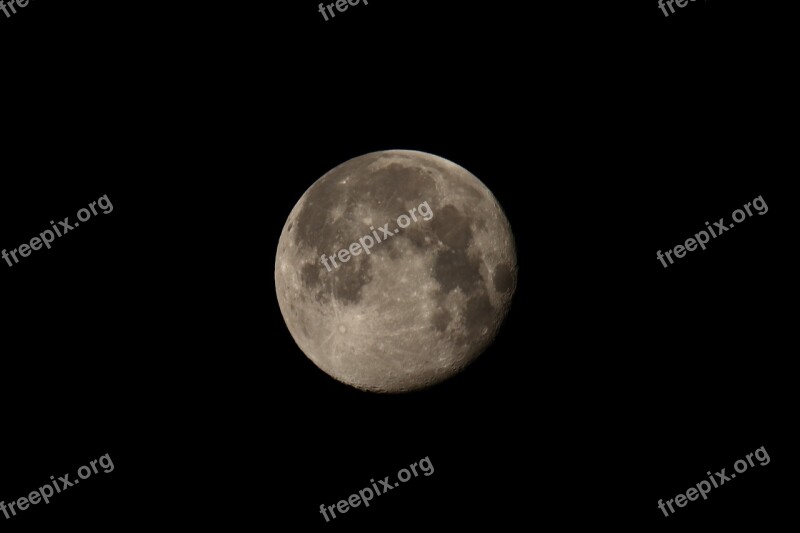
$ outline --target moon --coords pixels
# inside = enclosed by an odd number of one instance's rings
[[[362,390],[381,393],[400,393],[428,388],[454,376],[476,359],[492,342],[508,312],[517,282],[516,250],[512,231],[502,208],[487,187],[467,170],[441,157],[417,151],[387,150],[356,157],[327,172],[304,193],[289,215],[279,239],[275,265],[275,287],[282,316],[296,344],[315,365],[335,379]]]

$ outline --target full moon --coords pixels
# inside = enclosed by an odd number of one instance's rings
[[[347,161],[322,176],[303,195],[290,213],[280,236],[275,262],[275,282],[278,302],[287,327],[298,346],[315,365],[335,379],[362,390],[384,393],[399,393],[427,388],[459,373],[492,343],[508,311],[517,281],[516,249],[510,225],[497,200],[485,185],[464,168],[437,156],[417,151],[391,150],[367,154]]]

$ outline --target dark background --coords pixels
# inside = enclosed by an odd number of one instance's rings
[[[653,228],[644,241],[650,249],[653,289],[644,294],[649,310],[646,343],[651,360],[644,380],[656,402],[646,405],[652,432],[649,436],[652,517],[659,529],[678,530],[720,527],[755,527],[772,531],[785,521],[797,492],[790,481],[795,475],[797,442],[790,422],[797,401],[792,359],[795,343],[791,332],[797,317],[792,304],[798,290],[791,270],[795,258],[796,212],[792,194],[793,148],[785,125],[794,118],[790,95],[795,89],[787,63],[792,15],[755,2],[712,2],[691,4],[666,19],[653,5],[653,52],[647,61],[649,105],[640,119],[653,183],[648,191]],[[724,216],[727,227],[733,211],[761,195],[769,207],[768,213],[745,220],[709,243],[707,250],[692,252],[665,270],[654,252],[672,248]],[[749,469],[724,485],[666,518],[656,506],[658,499],[669,500],[724,468],[730,476],[735,462],[763,446],[772,458],[770,464]]]
[[[649,529],[776,522],[793,498],[791,338],[795,284],[788,281],[793,255],[790,82],[788,16],[751,2],[694,2],[665,19],[654,1],[626,9],[613,4],[511,6],[482,3],[373,1],[324,22],[313,1],[255,6],[34,1],[9,20],[0,14],[2,61],[0,248],[13,249],[106,193],[115,207],[11,268],[0,263],[3,328],[0,499],[8,502],[108,452],[116,467],[18,515],[13,526],[36,529],[52,522],[90,527],[207,524],[351,530],[480,525],[503,529],[541,523],[624,522],[631,504]],[[280,316],[273,288],[274,253],[285,218],[305,190],[333,166],[364,153],[393,147],[437,153],[467,168],[491,189],[508,215],[519,247],[519,285],[510,314],[495,344],[465,373],[429,391],[399,396],[366,394],[333,381],[298,350]],[[772,459],[666,519],[654,504],[690,487],[763,445]],[[653,255],[676,245],[761,194],[769,208],[665,270]],[[426,456],[436,469],[326,524],[318,505],[334,503]]]

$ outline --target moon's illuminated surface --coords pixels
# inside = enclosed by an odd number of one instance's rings
[[[305,355],[331,377],[360,389],[378,392],[403,392],[425,388],[450,378],[474,360],[490,345],[507,313],[516,285],[517,273],[515,244],[509,224],[493,194],[474,176],[456,164],[436,156],[416,151],[393,150],[367,154],[347,161],[324,175],[305,192],[290,214],[281,234],[276,257],[275,282],[280,308],[291,335]],[[369,239],[354,247],[367,235],[375,242],[366,254]],[[387,222],[391,238],[382,232]],[[327,266],[320,259],[325,254]]]

